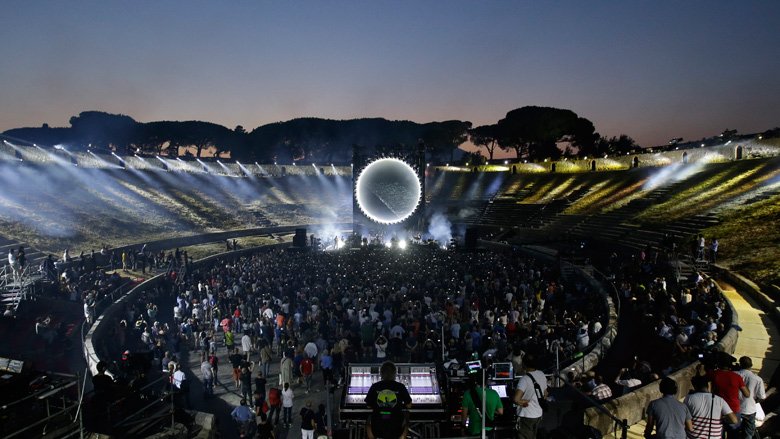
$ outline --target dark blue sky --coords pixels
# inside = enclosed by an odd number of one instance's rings
[[[127,114],[140,121],[200,119],[250,129],[266,123],[306,116],[333,118],[382,117],[422,122],[450,119],[470,120],[476,125],[495,122],[510,110],[527,104],[568,108],[591,120],[602,135],[628,134],[645,146],[663,143],[675,136],[696,139],[732,128],[751,133],[780,125],[780,1],[574,1],[570,2],[462,1],[242,1],[8,1],[0,3],[0,103],[0,130],[23,126],[67,126],[68,117],[89,109]]]

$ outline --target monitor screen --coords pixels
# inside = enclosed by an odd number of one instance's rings
[[[503,363],[493,363],[493,372],[494,370],[493,379],[496,380],[511,380],[514,378],[513,373],[513,366],[511,362],[507,362]]]
[[[467,361],[466,364],[466,369],[469,374],[475,373],[481,369],[481,361],[479,360],[475,360],[473,361]]]
[[[496,391],[498,394],[500,398],[506,398],[508,397],[507,393],[507,389],[506,385],[491,385],[490,388]]]

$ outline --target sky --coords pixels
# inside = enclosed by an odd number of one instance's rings
[[[603,136],[627,134],[644,146],[660,145],[677,136],[692,140],[715,135],[727,128],[749,133],[780,126],[780,32],[777,27],[780,1],[536,1],[246,1],[43,1],[8,0],[0,3],[0,131],[23,126],[67,126],[70,117],[88,109],[126,114],[141,122],[160,120],[204,120],[249,130],[261,125],[301,117],[341,119],[376,117],[423,122],[457,119],[471,121],[475,126],[495,123],[511,110],[530,104],[570,109],[591,120]]]

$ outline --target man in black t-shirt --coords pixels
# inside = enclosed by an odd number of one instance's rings
[[[312,409],[312,403],[310,400],[306,402],[305,407],[302,408],[300,412],[301,420],[301,431],[303,439],[314,439],[314,432],[316,428],[315,412]]]
[[[395,381],[396,373],[396,365],[389,361],[382,364],[380,371],[382,380],[373,384],[370,388],[365,400],[366,404],[373,410],[369,418],[366,431],[369,439],[401,439],[406,438],[408,431],[408,410],[411,406],[411,398],[407,389],[403,384]]]

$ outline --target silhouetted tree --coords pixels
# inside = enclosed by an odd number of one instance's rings
[[[460,165],[471,166],[476,166],[486,164],[487,160],[485,156],[478,152],[466,152],[460,160],[459,163]]]
[[[600,137],[594,149],[594,155],[598,155],[601,156],[607,154],[624,154],[633,151],[639,147],[632,138],[624,134],[622,134],[616,137],[614,136],[610,138]]]
[[[483,125],[469,130],[468,134],[471,141],[475,146],[485,148],[488,154],[488,159],[493,160],[495,151],[498,147],[499,133],[497,124],[491,125]]]
[[[466,121],[450,120],[450,121],[426,123],[422,127],[422,134],[420,137],[426,145],[426,149],[431,159],[440,161],[448,157],[449,161],[453,161],[454,153],[456,149],[468,139],[468,131],[472,126],[471,122]],[[414,146],[413,142],[408,145]]]
[[[551,158],[555,159],[561,156],[561,152],[556,142],[569,141],[575,144],[579,142],[586,144],[590,139],[586,137],[593,134],[591,123],[585,119],[581,120],[573,111],[548,107],[527,106],[508,112],[505,118],[498,121],[499,143],[502,149],[515,151],[517,158],[525,157],[533,159]]]
[[[69,119],[76,140],[81,143],[80,147],[85,148],[90,144],[98,148],[109,148],[126,155],[129,151],[129,147],[132,142],[139,124],[129,116],[113,114],[97,111],[85,111]]]

